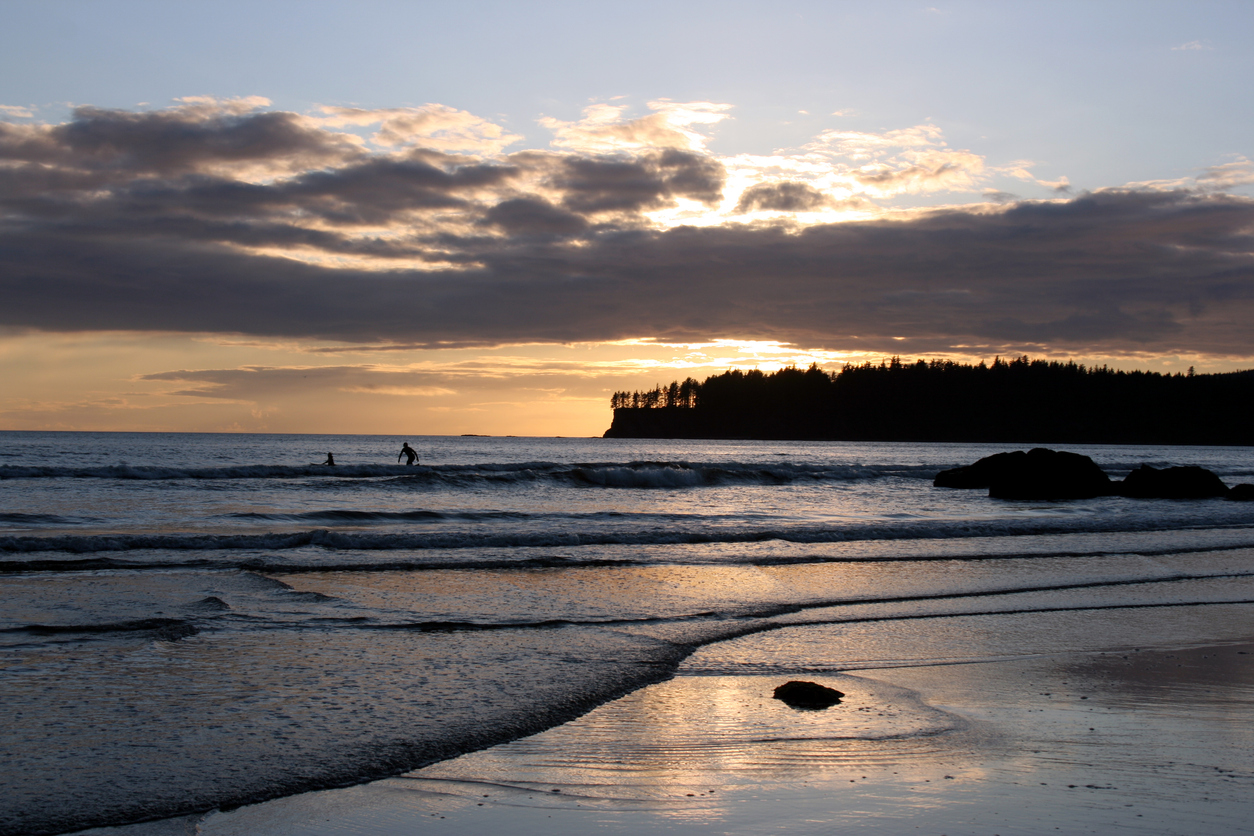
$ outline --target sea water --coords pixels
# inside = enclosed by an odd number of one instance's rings
[[[783,669],[836,671],[1117,647],[1144,640],[1145,611],[1188,640],[1254,635],[1254,505],[1217,499],[1184,501],[1107,498],[1062,502],[1012,502],[930,486],[935,473],[1009,448],[1004,445],[203,434],[0,433],[0,693],[3,697],[1,833],[52,833],[194,813],[386,776],[539,732],[672,674],[682,665],[710,676]],[[1075,446],[1117,479],[1141,464],[1207,466],[1229,484],[1254,481],[1254,448]],[[1095,613],[1105,629],[1060,630],[1060,613]],[[395,461],[405,439],[421,453],[415,467]],[[726,651],[733,637],[752,637],[749,654]],[[864,729],[867,741],[903,733],[887,726]],[[935,733],[924,717],[917,734]]]

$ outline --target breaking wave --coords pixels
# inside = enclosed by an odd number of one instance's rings
[[[52,514],[11,512],[0,512],[0,525],[18,525],[22,526],[37,525],[72,525],[80,523],[83,519]]]
[[[197,634],[199,630],[194,624],[186,620],[169,618],[148,618],[107,623],[59,624],[25,624],[12,627],[0,628],[0,634],[26,634],[47,636],[71,634],[150,633],[161,640],[174,641]]]
[[[882,466],[720,462],[714,463],[636,461],[624,463],[595,463],[563,464],[548,462],[421,466],[385,465],[298,466],[260,465],[202,468],[176,468],[122,464],[92,467],[0,466],[1,479],[230,480],[304,479],[327,480],[340,485],[344,480],[365,479],[386,481],[396,486],[435,487],[498,483],[552,482],[568,486],[600,488],[682,488],[732,484],[780,485],[796,482],[853,482],[895,477],[931,480],[938,468],[903,465]]]
[[[568,530],[508,531],[362,532],[319,529],[281,533],[124,533],[89,535],[0,536],[0,554],[47,552],[89,553],[148,550],[187,551],[279,551],[312,547],[336,551],[380,551],[409,550],[562,547],[626,545],[732,544],[777,541],[796,543],[829,543],[877,540],[951,539],[959,538],[1194,529],[1249,528],[1248,516],[1234,512],[1230,517],[1218,514],[1195,526],[1181,526],[1179,520],[1149,516],[1108,520],[1098,517],[951,521],[917,520],[859,523],[840,526],[751,526],[732,529],[716,526],[682,529],[671,526],[640,529],[581,532]]]

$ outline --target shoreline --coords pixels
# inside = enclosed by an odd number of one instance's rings
[[[971,492],[932,490],[936,471],[983,457],[981,448],[838,444],[616,444],[573,442],[455,439],[439,449],[441,465],[402,478],[311,479],[289,468],[236,468],[251,461],[311,461],[307,439],[100,438],[81,456],[50,437],[20,444],[9,460],[35,475],[10,485],[10,521],[34,530],[9,542],[6,693],[11,704],[4,833],[51,832],[130,822],[117,835],[468,832],[792,832],[798,829],[909,832],[920,810],[981,809],[993,817],[991,797],[1020,797],[1027,775],[1040,774],[1053,793],[1060,777],[1096,795],[1148,786],[1186,815],[1232,775],[1146,775],[1139,762],[1201,764],[1201,755],[1160,755],[1158,739],[1211,741],[1220,749],[1232,735],[1188,676],[1154,739],[1135,726],[1069,723],[1118,689],[1062,708],[1059,671],[1112,648],[1220,643],[1254,637],[1254,518],[1241,503],[1100,499],[1061,503],[995,502]],[[790,679],[827,680],[852,698],[820,716],[780,710],[768,693]],[[1242,482],[1254,475],[1254,460],[1242,449],[1193,451],[1189,462]],[[1179,460],[1171,449],[1110,447],[1094,455],[1114,472]],[[332,448],[340,464],[377,455],[376,439]],[[1046,815],[1079,791],[1009,803]],[[399,777],[402,771],[496,743],[500,745]],[[1057,759],[1087,767],[1083,782],[1063,773]],[[118,460],[137,471],[82,470]],[[1248,725],[1246,706],[1229,712]]]
[[[370,784],[298,795],[231,811],[140,825],[84,831],[89,836],[239,836],[261,832],[294,836],[391,836],[406,833],[616,834],[891,833],[1238,833],[1254,811],[1254,771],[1248,768],[1248,720],[1254,712],[1254,638],[1155,648],[1073,651],[1000,659],[820,672],[712,674],[687,664],[675,678],[634,692],[549,731]],[[769,698],[771,688],[791,677],[835,686],[847,694],[842,704],[820,712],[797,711]]]

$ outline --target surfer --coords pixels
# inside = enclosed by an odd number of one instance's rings
[[[327,460],[322,464],[330,466],[335,466],[335,463],[332,452],[327,452]]]
[[[398,464],[402,456],[406,457],[405,465],[414,465],[418,459],[418,455],[414,449],[407,442],[403,442],[402,448],[398,456]]]

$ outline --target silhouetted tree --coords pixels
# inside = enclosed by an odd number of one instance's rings
[[[1114,443],[1254,444],[1254,423],[1247,420],[1254,403],[1254,370],[1219,374],[1132,372],[1021,357],[972,365],[946,360],[904,362],[896,356],[877,363],[849,364],[832,374],[813,364],[804,371],[791,366],[774,372],[730,370],[699,382],[692,378],[642,392],[615,392],[611,399],[616,423],[643,410],[655,410],[644,424],[635,419],[626,434],[643,433],[651,437],[786,438],[886,440]]]

